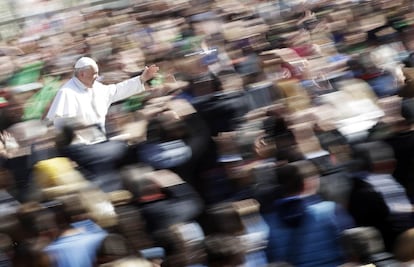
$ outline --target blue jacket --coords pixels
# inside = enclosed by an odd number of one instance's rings
[[[303,198],[297,197],[292,197],[276,201],[274,212],[263,215],[270,228],[269,241],[267,249],[267,255],[270,262],[281,261],[289,262],[295,266],[304,267],[312,266],[319,267],[330,267],[337,266],[344,263],[343,255],[338,240],[340,233],[346,228],[353,226],[352,219],[346,214],[339,212],[337,205],[333,202],[319,200],[314,197]]]
[[[388,73],[384,73],[384,74],[374,78],[366,80],[366,82],[370,85],[377,96],[381,98],[381,97],[385,97],[389,96],[394,95],[396,94],[398,89],[396,80],[395,79],[392,75]]]
[[[107,235],[106,231],[101,228],[90,220],[75,222],[72,226],[83,230],[82,232],[72,235],[60,237],[46,247],[44,250],[55,264],[54,265],[58,267],[93,267],[95,262],[97,250],[106,236]]]

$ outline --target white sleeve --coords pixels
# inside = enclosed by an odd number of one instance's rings
[[[139,76],[123,81],[119,83],[115,84],[111,91],[111,103],[119,101],[127,98],[133,95],[144,91],[145,89],[144,85],[141,83],[140,76]]]

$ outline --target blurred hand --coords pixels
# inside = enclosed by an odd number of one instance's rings
[[[187,101],[183,99],[175,99],[171,100],[166,104],[167,108],[175,113],[178,117],[179,118],[181,118],[191,114],[196,113],[196,111],[194,107]]]
[[[160,68],[155,65],[148,66],[146,66],[142,74],[141,75],[141,79],[142,83],[144,83],[153,78],[154,78],[157,73],[158,73],[159,69]]]
[[[5,149],[14,149],[19,147],[19,146],[16,140],[12,135],[12,134],[6,131],[2,131],[4,132],[0,133],[0,141],[3,145]]]

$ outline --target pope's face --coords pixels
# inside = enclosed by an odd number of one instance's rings
[[[89,88],[91,88],[92,87],[94,82],[98,77],[98,70],[92,67],[86,69],[81,71],[78,78],[83,84]]]

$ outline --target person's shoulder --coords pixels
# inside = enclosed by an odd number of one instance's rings
[[[73,80],[74,79],[70,79],[66,81],[62,84],[62,85],[59,90],[59,92],[64,93],[75,92],[77,87],[76,86],[76,85]]]
[[[322,213],[328,213],[335,212],[336,206],[337,206],[335,202],[331,201],[327,201],[323,200],[316,203],[314,203],[308,206],[308,209],[313,212]]]

